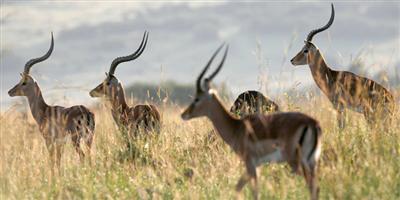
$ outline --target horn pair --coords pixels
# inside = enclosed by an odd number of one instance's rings
[[[117,66],[121,63],[131,61],[139,57],[143,52],[147,44],[148,36],[148,32],[146,31],[145,30],[142,41],[138,49],[133,53],[127,56],[119,57],[116,58],[112,61],[109,72],[110,75],[113,75]]]
[[[307,42],[311,42],[314,35],[316,35],[316,34],[326,30],[327,29],[331,26],[334,20],[335,14],[335,12],[333,4],[331,4],[331,16],[327,24],[324,26],[320,28],[312,30],[308,35],[306,40]]]
[[[24,70],[24,74],[29,74],[30,70],[34,64],[41,62],[45,60],[50,57],[51,54],[53,50],[54,46],[54,41],[53,34],[51,31],[51,42],[49,50],[48,49],[47,53],[40,57],[36,58],[34,58],[28,61],[25,65]]]
[[[225,45],[225,43],[223,43],[215,52],[212,56],[198,77],[196,83],[196,89],[198,93],[200,92],[204,92],[204,91],[201,85],[201,82],[204,75],[209,68],[214,59],[219,52]],[[225,61],[227,54],[229,46],[227,45],[222,59],[216,70],[207,78],[204,79],[204,83],[207,85],[209,84],[212,79],[216,76],[222,67]]]
[[[113,75],[118,64],[136,59],[138,57],[142,54],[147,44],[148,36],[148,32],[146,31],[145,30],[142,41],[139,47],[134,53],[127,56],[122,57],[118,57],[113,60],[110,67],[109,74]],[[30,70],[34,64],[36,64],[45,60],[49,58],[53,50],[54,46],[54,42],[53,33],[51,33],[51,42],[50,47],[46,54],[40,57],[31,59],[25,64],[24,73],[25,74],[29,74]]]

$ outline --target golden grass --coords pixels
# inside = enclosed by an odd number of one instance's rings
[[[17,114],[11,112],[3,114],[0,119],[1,137],[0,199],[172,199],[231,199],[236,197],[234,187],[244,169],[240,160],[212,130],[211,122],[204,118],[185,122],[180,119],[180,108],[176,106],[166,106],[161,109],[163,114],[163,126],[160,136],[134,142],[146,158],[120,162],[124,145],[112,119],[109,110],[103,107],[95,109],[96,119],[95,141],[92,150],[92,164],[81,164],[69,140],[65,147],[61,165],[62,175],[51,182],[47,150],[36,125]],[[335,113],[326,97],[302,97],[302,101],[287,99],[278,103],[288,110],[296,110],[304,112],[318,119],[321,123],[323,130],[323,150],[320,165],[320,199],[400,199],[400,112],[396,112],[395,119],[387,132],[378,129],[370,130],[361,115],[351,112],[348,118],[347,128],[341,132],[336,126]],[[259,169],[259,187],[261,199],[308,199],[309,195],[303,179],[290,173],[289,168],[285,164],[265,166]],[[248,187],[240,194],[247,199],[251,198],[250,190]]]

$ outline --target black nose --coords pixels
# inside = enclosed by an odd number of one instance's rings
[[[293,62],[294,59],[291,59],[290,62]]]

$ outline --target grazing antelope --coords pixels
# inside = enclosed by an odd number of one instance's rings
[[[245,163],[246,173],[242,175],[236,186],[236,191],[239,193],[248,181],[252,182],[252,188],[253,196],[257,199],[257,175],[256,168],[264,163],[287,162],[295,173],[302,174],[305,178],[311,194],[311,199],[318,199],[317,172],[317,165],[321,149],[321,130],[318,121],[304,114],[295,112],[287,113],[277,113],[269,115],[257,114],[249,115],[241,119],[234,117],[223,106],[216,92],[210,88],[210,83],[223,66],[227,54],[228,46],[222,60],[217,68],[208,78],[202,79],[213,60],[223,46],[222,44],[215,52],[197,79],[196,84],[196,92],[194,101],[181,115],[182,119],[187,120],[204,116],[210,119],[216,131],[223,139]]]
[[[137,105],[133,107],[129,107],[126,101],[124,89],[122,84],[114,75],[115,70],[118,64],[136,59],[141,55],[144,50],[146,46],[149,33],[145,32],[141,43],[138,49],[133,54],[123,57],[118,57],[113,60],[110,67],[109,73],[106,73],[106,77],[105,80],[92,90],[90,92],[90,97],[104,97],[111,102],[111,112],[114,120],[118,126],[121,132],[122,131],[128,130],[130,137],[135,136],[138,132],[140,127],[144,129],[142,130],[149,131],[154,130],[159,132],[160,120],[160,115],[155,105]],[[131,145],[128,143],[128,147]]]
[[[245,116],[246,115],[260,113],[264,114],[272,112],[276,112],[279,111],[279,106],[273,101],[264,96],[263,94],[257,91],[250,90],[242,93],[237,97],[232,106],[230,110],[230,112],[234,114],[239,116],[240,118]]]
[[[331,69],[325,61],[321,52],[312,42],[313,36],[329,28],[333,24],[335,13],[333,5],[331,3],[331,15],[330,19],[326,25],[318,29],[312,30],[308,35],[305,41],[305,44],[301,50],[290,62],[294,65],[309,65],[313,78],[317,85],[329,99],[338,113],[338,124],[340,128],[344,128],[345,124],[345,110],[348,109],[364,114],[369,124],[373,124],[379,119],[385,120],[390,118],[390,116],[394,109],[395,102],[392,94],[385,88],[374,81],[364,77],[359,76],[351,72],[345,71],[336,71]]]
[[[21,75],[21,79],[19,83],[9,90],[8,94],[12,97],[17,96],[26,96],[29,103],[32,115],[39,126],[39,129],[46,143],[46,146],[50,155],[50,160],[52,167],[52,173],[54,176],[54,168],[56,163],[59,170],[62,151],[67,137],[70,135],[74,146],[79,156],[82,162],[85,154],[80,145],[81,138],[83,139],[89,149],[90,154],[90,148],[93,140],[95,124],[94,114],[82,105],[74,106],[67,108],[59,106],[49,106],[44,100],[39,86],[34,78],[29,74],[30,70],[34,64],[41,62],[49,58],[53,50],[54,44],[53,33],[51,36],[51,46],[47,53],[41,57],[32,59],[27,62],[25,66],[24,71]]]

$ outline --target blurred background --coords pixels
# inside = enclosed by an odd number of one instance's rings
[[[50,42],[50,31],[54,32],[55,46],[52,56],[47,60],[33,67],[31,73],[38,82],[47,103],[68,106],[75,104],[89,105],[98,101],[89,97],[88,92],[103,80],[112,60],[116,57],[130,54],[137,49],[145,29],[150,32],[148,45],[143,54],[135,61],[120,64],[116,71],[116,75],[129,91],[128,96],[135,96],[135,91],[141,91],[139,99],[143,99],[146,89],[166,85],[179,88],[183,96],[190,99],[190,88],[194,86],[195,78],[218,46],[225,41],[231,46],[224,67],[215,80],[216,84],[223,84],[232,96],[237,96],[241,91],[252,89],[260,90],[272,98],[279,98],[284,93],[291,90],[315,90],[315,85],[308,66],[293,67],[289,61],[303,46],[303,42],[309,31],[326,24],[330,16],[330,2],[284,2],[280,3],[268,2],[213,3],[199,2],[193,3],[181,2],[171,3],[134,1],[130,2],[49,1],[41,2],[7,2],[1,1],[1,68],[1,111],[7,110],[11,104],[22,99],[9,97],[7,91],[18,82],[25,63],[31,58],[41,56],[48,50]],[[349,70],[377,81],[392,90],[400,87],[400,2],[334,2],[336,14],[335,20],[330,29],[315,36],[313,41],[322,51],[329,65],[336,70]]]

